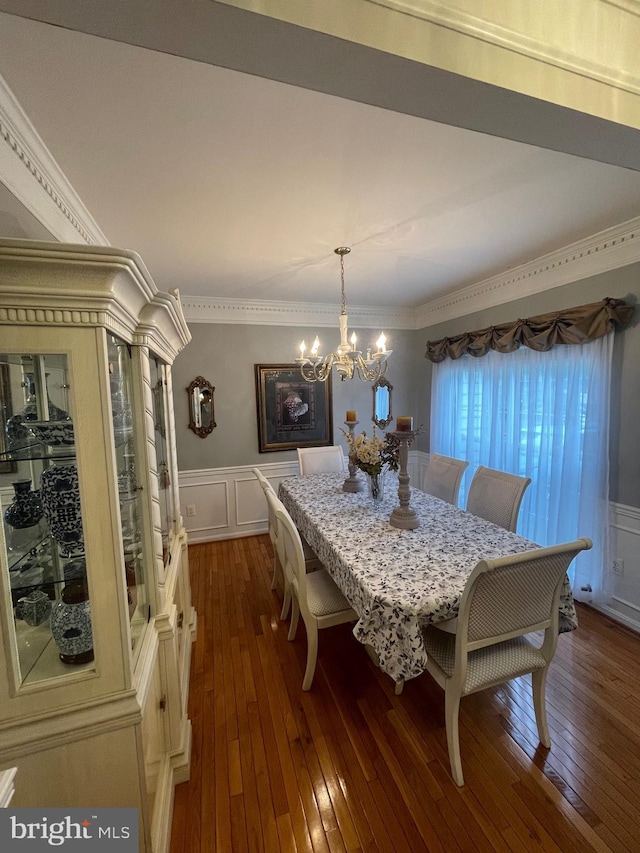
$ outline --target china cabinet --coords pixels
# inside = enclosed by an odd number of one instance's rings
[[[170,364],[190,339],[176,292],[160,293],[136,253],[110,248],[0,239],[0,495],[2,499],[0,553],[0,770],[17,767],[13,807],[134,806],[140,814],[140,850],[157,853],[168,849],[174,784],[189,778],[190,726],[187,714],[190,647],[197,625],[191,602],[186,535],[180,514]]]

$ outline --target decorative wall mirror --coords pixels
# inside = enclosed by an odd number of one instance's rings
[[[378,428],[382,429],[386,428],[392,419],[391,398],[392,386],[386,378],[382,377],[373,383],[372,387],[373,395],[373,414],[372,419],[374,423]]]
[[[214,415],[214,386],[201,376],[197,376],[186,389],[188,394],[189,402],[189,427],[199,436],[203,438],[210,434],[216,426]]]

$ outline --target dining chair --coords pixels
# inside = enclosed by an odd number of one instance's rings
[[[456,506],[458,505],[458,496],[462,477],[470,462],[436,454],[432,454],[430,458],[423,484],[423,490],[432,495]]]
[[[283,504],[276,510],[284,542],[284,572],[292,593],[292,614],[288,637],[289,642],[295,639],[300,613],[302,615],[307,635],[307,657],[302,689],[307,692],[311,687],[316,667],[318,647],[318,630],[356,620],[358,616],[325,568],[320,568],[310,573],[306,572],[302,542],[298,530]]]
[[[297,448],[298,459],[300,472],[302,476],[309,474],[322,473],[344,472],[344,456],[341,446],[333,446]]]
[[[533,703],[539,740],[547,749],[551,746],[546,715],[545,688],[548,669],[556,650],[559,620],[559,598],[568,567],[578,552],[592,547],[591,539],[583,538],[575,541],[492,559],[481,560],[471,573],[462,595],[454,634],[444,629],[446,622],[429,625],[423,633],[427,658],[426,669],[445,692],[445,722],[451,773],[457,785],[464,785],[459,742],[459,707],[461,697],[498,685],[527,674],[532,676]],[[525,636],[540,631],[544,632],[542,639]]]
[[[259,483],[263,491],[268,488],[272,488],[272,487],[268,480],[262,473],[259,468],[253,466],[252,472],[258,480]]]
[[[531,482],[531,478],[523,477],[482,466],[478,466],[470,486],[467,500],[466,511],[496,524],[512,532],[516,531],[520,507],[524,492]]]
[[[276,589],[280,581],[282,583],[283,591],[283,602],[280,617],[283,621],[287,617],[291,603],[291,587],[283,568],[284,564],[284,542],[280,522],[277,515],[277,509],[286,510],[269,483],[264,492],[267,501],[269,524],[269,536],[272,543],[274,554],[274,564],[271,589]],[[321,562],[305,540],[301,537],[305,567],[305,571],[311,572],[321,567]]]

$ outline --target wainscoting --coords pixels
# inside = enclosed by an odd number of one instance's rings
[[[610,563],[608,567],[609,589],[611,596],[609,604],[600,608],[608,615],[635,630],[640,632],[640,509],[620,504],[610,503]],[[613,572],[614,559],[617,563],[620,572]]]
[[[225,468],[192,470],[180,472],[180,497],[181,509],[190,543],[237,538],[267,532],[266,502],[250,465]],[[610,509],[610,564],[607,568],[610,596],[606,603],[593,604],[613,618],[640,633],[640,509],[612,503]],[[283,478],[299,474],[297,461],[282,463],[261,463],[257,466],[277,491],[280,482]],[[409,468],[412,484],[421,487],[430,455],[419,451],[409,451]],[[621,566],[622,574],[613,572],[613,558]]]
[[[194,543],[247,536],[267,532],[267,514],[264,496],[257,480],[252,472],[252,467],[258,467],[277,492],[281,479],[299,474],[298,460],[284,463],[265,463],[258,466],[245,466],[185,471],[180,473],[180,497],[181,509],[190,543]],[[410,451],[408,469],[413,484],[421,486],[430,455],[419,451]]]

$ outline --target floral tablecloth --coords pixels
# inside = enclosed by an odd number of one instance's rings
[[[479,560],[530,550],[540,546],[416,489],[411,488],[411,506],[418,514],[422,526],[414,530],[402,530],[389,525],[389,516],[398,502],[397,487],[387,488],[384,500],[375,505],[366,492],[348,493],[342,490],[344,474],[318,474],[284,479],[280,484],[279,495],[301,533],[309,543],[360,617],[354,629],[354,636],[360,641],[371,646],[379,658],[380,667],[398,683],[424,672],[427,658],[421,631],[425,624],[455,617],[466,580]],[[568,577],[561,594],[560,631],[577,628],[577,618]]]

